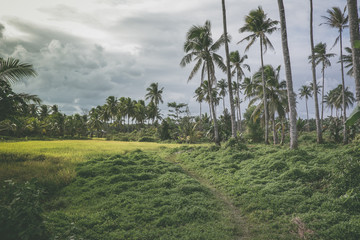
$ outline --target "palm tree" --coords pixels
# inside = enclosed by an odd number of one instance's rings
[[[158,84],[159,83],[151,83],[150,87],[149,87],[145,90],[148,91],[146,95],[145,94],[146,99],[145,97],[146,100],[150,99],[150,101],[154,103],[157,107],[161,101],[161,103],[163,103],[162,96],[163,90],[164,88],[159,89]]]
[[[310,86],[306,85],[302,85],[301,88],[299,88],[300,99],[305,98],[306,105],[307,121],[307,126],[309,132],[310,130],[308,109],[308,100],[311,96],[312,98],[312,91]]]
[[[335,46],[340,39],[340,53],[341,71],[342,83],[342,87],[343,113],[343,143],[346,144],[348,140],[347,141],[346,121],[346,117],[345,96],[345,90],[344,71],[343,60],[342,62],[343,57],[342,48],[343,50],[342,39],[342,33],[344,28],[348,27],[347,22],[348,24],[348,16],[345,15],[346,10],[346,6],[342,12],[339,7],[334,7],[331,9],[327,9],[328,16],[322,16],[325,20],[324,24],[337,29],[339,33],[339,35],[336,39],[334,45]]]
[[[239,51],[235,51],[230,53],[230,59],[232,71],[232,76],[236,75],[237,82],[233,82],[233,89],[235,89],[235,92],[237,100],[235,101],[237,106],[238,112],[238,123],[239,121],[238,127],[238,131],[241,131],[241,117],[240,102],[241,104],[240,95],[240,90],[241,80],[243,76],[245,76],[243,69],[244,68],[248,70],[250,73],[250,67],[249,65],[244,63],[244,61],[249,57],[245,54],[244,56],[240,56]]]
[[[320,64],[320,62],[322,66],[321,70],[322,74],[322,80],[321,105],[321,124],[322,126],[324,107],[324,98],[325,80],[325,68],[331,66],[331,62],[330,62],[329,58],[333,57],[336,55],[333,53],[327,53],[326,47],[327,47],[326,43],[319,42],[314,48],[314,56],[315,64],[316,66]],[[312,60],[312,56],[308,56],[309,62],[313,61]]]
[[[191,72],[189,76],[188,81],[190,81],[201,68],[201,82],[205,81],[204,80],[205,74],[207,74],[208,84],[208,89],[210,100],[211,111],[213,116],[214,131],[214,135],[215,143],[219,146],[220,141],[216,116],[215,107],[212,94],[211,94],[213,86],[216,80],[215,73],[215,64],[223,70],[226,70],[226,66],[224,64],[220,55],[216,54],[220,47],[225,43],[225,39],[224,35],[214,42],[213,38],[212,40],[211,25],[210,21],[206,21],[204,26],[194,26],[187,32],[187,36],[186,40],[184,44],[184,52],[187,54],[181,59],[180,66],[184,67],[190,63],[194,61],[196,62],[194,67]]]
[[[349,23],[350,35],[351,47],[354,53],[352,57],[353,57],[354,67],[354,74],[356,89],[356,101],[360,103],[360,50],[359,46],[355,46],[357,41],[360,39],[359,28],[358,14],[358,10],[357,1],[355,0],[347,0],[348,11],[349,15]]]
[[[199,116],[201,121],[202,110],[201,103],[203,102],[204,98],[204,97],[206,93],[203,92],[201,86],[199,87],[195,90],[195,94],[194,98],[195,97],[197,102],[199,102],[200,106],[200,114]]]
[[[245,41],[250,41],[245,50],[246,51],[251,47],[258,37],[260,40],[260,53],[261,59],[262,81],[262,85],[264,94],[263,95],[263,100],[265,116],[265,143],[268,144],[268,114],[267,103],[266,90],[266,86],[263,69],[264,70],[263,54],[266,52],[267,48],[274,49],[272,44],[266,35],[266,34],[270,34],[277,30],[277,26],[278,22],[266,17],[268,16],[265,14],[263,10],[259,5],[258,9],[252,10],[245,18],[245,25],[239,29],[239,33],[248,32],[253,33],[239,41],[238,43]]]
[[[288,45],[287,34],[286,23],[285,10],[284,5],[282,0],[278,0],[279,13],[280,17],[281,30],[283,54],[284,58],[286,77],[287,92],[288,102],[288,107],[290,114],[290,148],[293,149],[297,148],[298,143],[297,141],[296,112],[296,97],[293,88],[292,75],[291,70],[290,55]]]
[[[20,81],[22,79],[28,77],[34,77],[38,75],[31,64],[24,63],[21,63],[20,60],[12,58],[8,58],[7,60],[0,58],[0,81],[3,81],[8,83],[9,84],[16,83]]]
[[[226,81],[224,80],[226,79],[220,79],[222,80],[218,81],[217,85],[219,92],[219,96],[221,96],[223,100],[223,111],[225,111],[225,97],[227,93],[227,89],[228,85]]]
[[[263,102],[264,100],[264,94],[262,86],[262,73],[263,71],[266,82],[267,105],[269,112],[270,118],[272,123],[274,144],[277,144],[278,140],[277,135],[275,123],[275,118],[276,112],[280,118],[284,118],[287,106],[286,81],[279,81],[280,65],[275,69],[270,65],[266,65],[264,70],[260,69],[254,75],[252,79],[252,91],[248,98],[251,98],[248,105],[250,106],[256,103],[260,102],[256,107],[252,115],[259,114],[264,108]],[[265,117],[265,114],[263,110],[263,117]]]
[[[117,100],[114,96],[110,96],[106,99],[106,103],[104,107],[104,112],[105,110],[108,117],[109,115],[110,122],[113,123],[113,121],[116,116],[118,110],[117,108],[117,104],[118,104]]]
[[[230,62],[230,57],[228,44],[229,40],[227,32],[226,12],[225,4],[225,0],[222,0],[222,8],[223,22],[223,26],[225,42],[226,63],[227,69],[227,84],[228,88],[230,105],[231,117],[232,133],[231,137],[236,139],[236,128],[235,109],[234,100],[232,86],[232,82],[231,77],[232,77],[231,73]],[[224,106],[224,110],[225,112],[225,108]]]
[[[310,0],[310,33],[311,53],[311,61],[312,71],[313,85],[314,93],[315,113],[316,126],[317,136],[317,143],[322,143],[323,139],[322,138],[322,127],[320,119],[319,111],[318,94],[317,96],[318,88],[316,80],[316,71],[315,56],[314,58],[315,53],[314,49],[313,30],[313,5],[312,0]]]

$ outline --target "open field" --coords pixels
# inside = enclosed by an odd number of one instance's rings
[[[75,140],[53,141],[35,141],[13,142],[0,142],[0,185],[4,180],[11,179],[24,181],[36,178],[41,182],[52,185],[61,185],[68,184],[75,176],[75,168],[76,164],[83,162],[90,158],[97,156],[107,156],[115,154],[121,154],[138,149],[149,152],[155,152],[162,148],[172,148],[181,146],[176,144],[166,144],[150,143],[106,141],[100,139],[96,140]]]

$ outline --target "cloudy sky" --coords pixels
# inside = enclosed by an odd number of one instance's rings
[[[53,0],[49,1],[39,0],[13,0],[1,5],[0,12],[0,57],[11,56],[33,64],[39,75],[35,78],[27,79],[13,88],[17,91],[36,94],[42,99],[44,104],[57,104],[62,112],[70,114],[90,109],[95,106],[104,104],[106,98],[111,95],[118,97],[125,96],[134,99],[144,99],[147,87],[154,81],[164,88],[164,102],[161,106],[163,115],[167,114],[166,103],[174,101],[189,104],[191,113],[197,114],[200,108],[193,98],[194,92],[200,81],[200,76],[196,76],[191,82],[187,83],[187,79],[193,65],[181,69],[179,62],[184,55],[183,48],[186,33],[192,25],[203,25],[207,19],[212,23],[213,38],[217,39],[222,33],[221,0]],[[286,0],[285,3],[289,42],[295,90],[311,81],[311,69],[307,59],[310,53],[309,36],[309,1]],[[238,29],[244,25],[244,18],[250,11],[261,5],[270,18],[278,20],[277,0],[227,0],[228,31],[232,38],[229,51],[239,50],[242,55],[247,43],[235,44],[248,34],[239,34]],[[325,1],[314,1],[314,19],[315,43],[322,41],[327,43],[329,49],[337,36],[337,31],[320,24],[325,21],[320,17],[326,14],[326,9],[336,6],[343,8],[346,1],[340,0],[329,0]],[[270,37],[276,50],[266,52],[264,62],[276,66],[283,64],[280,30]],[[332,66],[326,70],[326,92],[341,83],[340,67],[335,56]],[[248,77],[258,70],[260,63],[258,42],[246,53],[249,58],[247,63],[251,66],[252,73],[247,73]],[[298,113],[303,119],[306,115],[304,102],[298,98]],[[346,85],[354,90],[354,80],[346,76]],[[344,46],[350,46],[347,29],[344,34]],[[217,79],[226,78],[218,69]],[[338,53],[340,48],[336,45],[330,52]],[[321,73],[319,68],[317,74],[320,82]],[[219,53],[223,55],[225,50],[221,49]],[[247,103],[243,103],[243,109],[247,107]],[[281,73],[284,80],[284,68]]]

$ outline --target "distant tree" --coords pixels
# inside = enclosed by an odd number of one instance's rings
[[[308,100],[311,96],[312,98],[312,91],[310,87],[311,86],[306,85],[302,85],[300,89],[299,88],[300,99],[305,98],[306,107],[307,117],[307,128],[309,132],[310,130],[309,120],[308,107]]]
[[[247,51],[259,37],[260,41],[260,49],[261,69],[264,69],[263,55],[267,48],[273,49],[273,46],[266,34],[271,34],[278,29],[277,28],[278,21],[273,20],[267,17],[267,15],[259,5],[258,9],[252,10],[245,18],[245,25],[239,29],[239,33],[247,32],[251,32],[252,34],[246,37],[239,42],[238,43],[245,41],[250,41],[245,50]],[[268,144],[268,125],[269,119],[268,115],[266,91],[266,84],[264,76],[264,72],[262,72],[262,84],[264,95],[263,93],[263,98],[265,122],[265,143]]]
[[[339,34],[335,41],[334,45],[334,47],[339,40],[340,42],[340,57],[341,67],[342,87],[342,91],[343,113],[343,142],[345,145],[348,141],[347,136],[346,126],[346,122],[345,91],[344,69],[343,62],[343,54],[342,49],[343,51],[342,37],[343,29],[347,28],[348,26],[348,16],[346,16],[346,6],[342,12],[339,7],[334,7],[331,9],[327,9],[328,16],[322,16],[325,20],[324,24],[330,26],[328,27],[334,28],[338,30]]]
[[[221,80],[217,82],[217,87],[219,90],[219,96],[221,96],[223,101],[223,111],[225,111],[225,97],[227,94],[227,89],[228,85],[226,81],[224,80],[226,79],[221,79]]]
[[[162,96],[164,88],[159,89],[158,83],[151,83],[150,87],[149,87],[146,89],[147,93],[145,96],[147,98],[145,98],[146,100],[150,99],[150,101],[154,103],[157,107],[159,104],[159,103],[163,103]]]
[[[233,87],[237,100],[235,100],[238,112],[238,131],[241,131],[241,109],[240,105],[241,101],[240,96],[240,91],[241,81],[245,74],[243,69],[247,69],[250,73],[250,66],[244,62],[248,57],[246,54],[242,56],[241,57],[238,51],[235,51],[230,53],[230,59],[232,71],[232,75],[233,77],[236,73],[236,80],[237,81],[233,82]]]
[[[191,27],[187,33],[187,37],[184,46],[184,52],[187,54],[181,59],[180,65],[183,67],[194,61],[196,62],[194,67],[191,72],[189,76],[188,81],[190,81],[201,68],[201,84],[205,79],[205,74],[207,74],[208,84],[208,93],[211,109],[211,113],[213,116],[215,143],[220,146],[220,142],[216,115],[215,106],[212,94],[212,89],[214,84],[216,80],[215,73],[215,64],[219,67],[224,71],[226,70],[226,66],[224,65],[222,57],[216,53],[219,49],[224,43],[225,39],[224,35],[214,42],[211,31],[211,25],[210,21],[206,21],[204,26],[195,26]]]

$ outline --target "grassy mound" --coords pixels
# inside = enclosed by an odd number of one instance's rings
[[[244,213],[251,227],[251,239],[294,239],[298,238],[315,239],[360,239],[360,146],[356,144],[344,146],[334,144],[305,146],[295,151],[273,146],[259,145],[251,146],[247,148],[225,144],[224,148],[187,147],[171,150],[171,155],[176,155],[177,160],[183,167],[191,169],[210,181],[231,196],[235,203]]]
[[[47,222],[47,228],[54,239],[173,239],[232,239],[234,233],[229,217],[225,213],[224,206],[214,197],[210,191],[185,174],[180,167],[144,153],[140,151],[108,157],[99,157],[80,164],[76,171],[77,175],[76,180],[63,189],[48,207]]]

